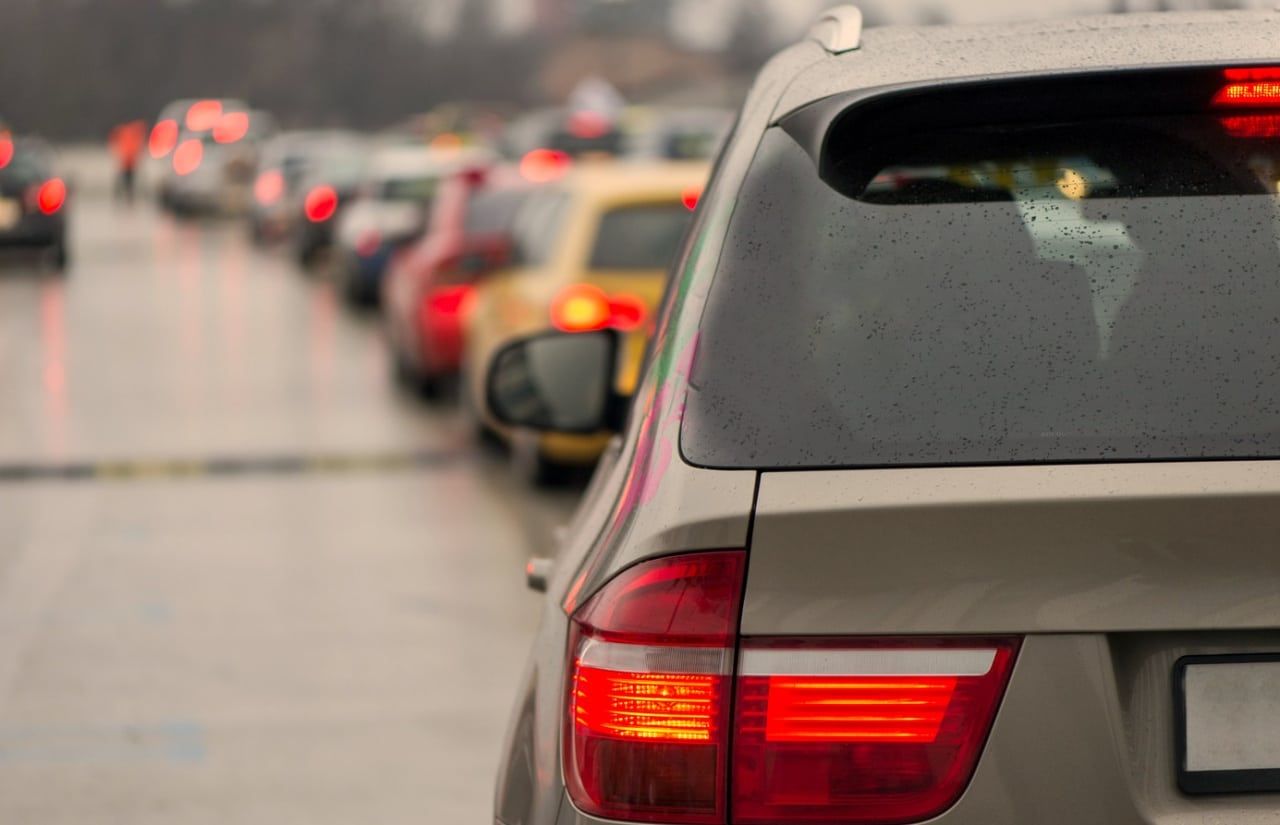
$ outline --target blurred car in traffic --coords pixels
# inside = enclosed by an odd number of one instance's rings
[[[268,116],[253,112],[244,101],[232,99],[185,99],[173,102],[164,107],[152,126],[148,139],[148,160],[144,168],[161,207],[172,210],[220,207],[218,195],[223,183],[244,186],[244,164],[253,164],[254,158],[246,158],[241,142],[265,136],[273,127]],[[183,180],[196,175],[196,180]]]
[[[512,264],[476,284],[474,310],[468,318],[464,380],[469,410],[483,411],[484,373],[493,354],[509,339],[550,327],[572,332],[609,328],[625,331],[625,368],[619,376],[619,391],[630,391],[637,374],[656,308],[667,282],[667,269],[674,257],[710,171],[704,163],[635,163],[585,162],[569,170],[561,180],[539,188],[522,207],[512,229]],[[564,475],[564,470],[594,464],[608,438],[602,435],[545,434],[530,438],[504,431],[497,434],[512,441],[518,461],[536,483],[552,482]]]
[[[487,154],[479,150],[448,149],[444,150],[425,149],[420,146],[398,146],[379,150],[370,159],[365,178],[336,223],[334,239],[337,278],[344,297],[351,305],[366,306],[380,302],[383,280],[392,257],[400,248],[424,235],[442,179],[464,166],[481,160]]]
[[[335,141],[322,144],[318,151],[311,153],[295,195],[287,199],[289,235],[293,254],[300,266],[309,267],[332,250],[335,232],[343,211],[354,199],[367,172],[370,153],[374,151],[366,141]]]
[[[55,266],[60,270],[65,269],[70,259],[67,236],[68,184],[56,171],[54,155],[48,145],[38,139],[17,137],[8,132],[0,132],[0,248],[29,248],[46,250]]]
[[[473,306],[475,286],[479,280],[510,262],[512,227],[516,216],[534,188],[511,166],[476,166],[453,175],[441,183],[427,233],[393,258],[382,290],[385,327],[399,381],[430,398],[438,396],[457,376],[463,360],[466,320]]]
[[[300,188],[314,159],[328,154],[359,151],[354,146],[361,140],[356,134],[337,130],[291,131],[278,134],[264,144],[259,155],[255,181],[253,203],[248,214],[251,236],[258,244],[281,240],[288,235],[293,221],[302,217]]]
[[[184,133],[174,153],[171,175],[165,178],[165,201],[168,208],[177,214],[192,215],[244,215],[251,209],[254,202],[255,176],[261,144],[274,130],[274,121],[268,114],[261,112],[232,112],[225,113],[217,125],[206,134]]]
[[[1269,733],[1280,714],[1280,461],[1279,324],[1280,16],[1272,11],[1109,17],[1070,23],[862,30],[856,8],[828,13],[809,39],[771,61],[748,99],[681,257],[647,367],[631,405],[620,392],[632,360],[617,332],[545,333],[509,344],[494,356],[486,397],[502,424],[548,434],[618,432],[554,560],[530,564],[530,581],[549,595],[510,723],[493,812],[496,823],[934,823],[938,825],[1253,822],[1274,816],[1280,783],[1280,739]]]

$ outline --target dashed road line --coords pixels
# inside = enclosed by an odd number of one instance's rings
[[[0,483],[15,483],[45,481],[131,481],[220,477],[271,476],[366,473],[433,470],[466,458],[466,453],[454,450],[430,451],[294,454],[163,459],[86,461],[56,463],[22,462],[0,463]]]

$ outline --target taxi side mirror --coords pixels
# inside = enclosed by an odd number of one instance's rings
[[[511,427],[566,434],[590,434],[619,430],[627,402],[614,391],[619,338],[615,331],[604,330],[590,333],[548,332],[513,341],[501,349],[491,361],[486,379],[486,401],[490,415],[500,423]]]

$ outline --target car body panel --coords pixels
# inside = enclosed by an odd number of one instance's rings
[[[1276,627],[1280,618],[1280,462],[1250,461],[1104,465],[946,468],[770,473],[762,475],[742,625],[744,634],[1012,633]]]
[[[963,81],[1004,75],[1060,73],[1186,65],[1274,62],[1280,30],[1280,10],[1233,12],[1171,12],[1101,16],[988,26],[876,27],[865,30],[860,49],[820,61],[797,73],[785,94],[779,96],[774,117],[782,117],[814,101],[837,94],[884,86]],[[808,43],[793,48],[804,52],[817,46]]]

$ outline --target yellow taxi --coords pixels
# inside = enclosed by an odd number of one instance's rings
[[[703,162],[625,162],[587,161],[572,165],[567,158],[549,154],[522,170],[528,178],[545,182],[524,206],[512,229],[512,265],[479,283],[468,322],[464,377],[467,407],[473,411],[483,410],[484,375],[491,358],[508,340],[552,328],[573,332],[612,328],[624,333],[624,362],[616,389],[629,395],[635,385],[650,330],[673,262],[711,169]],[[606,445],[609,436],[543,434],[535,436],[502,431],[487,420],[484,425],[508,442],[534,482],[550,483],[570,468],[593,465]]]

